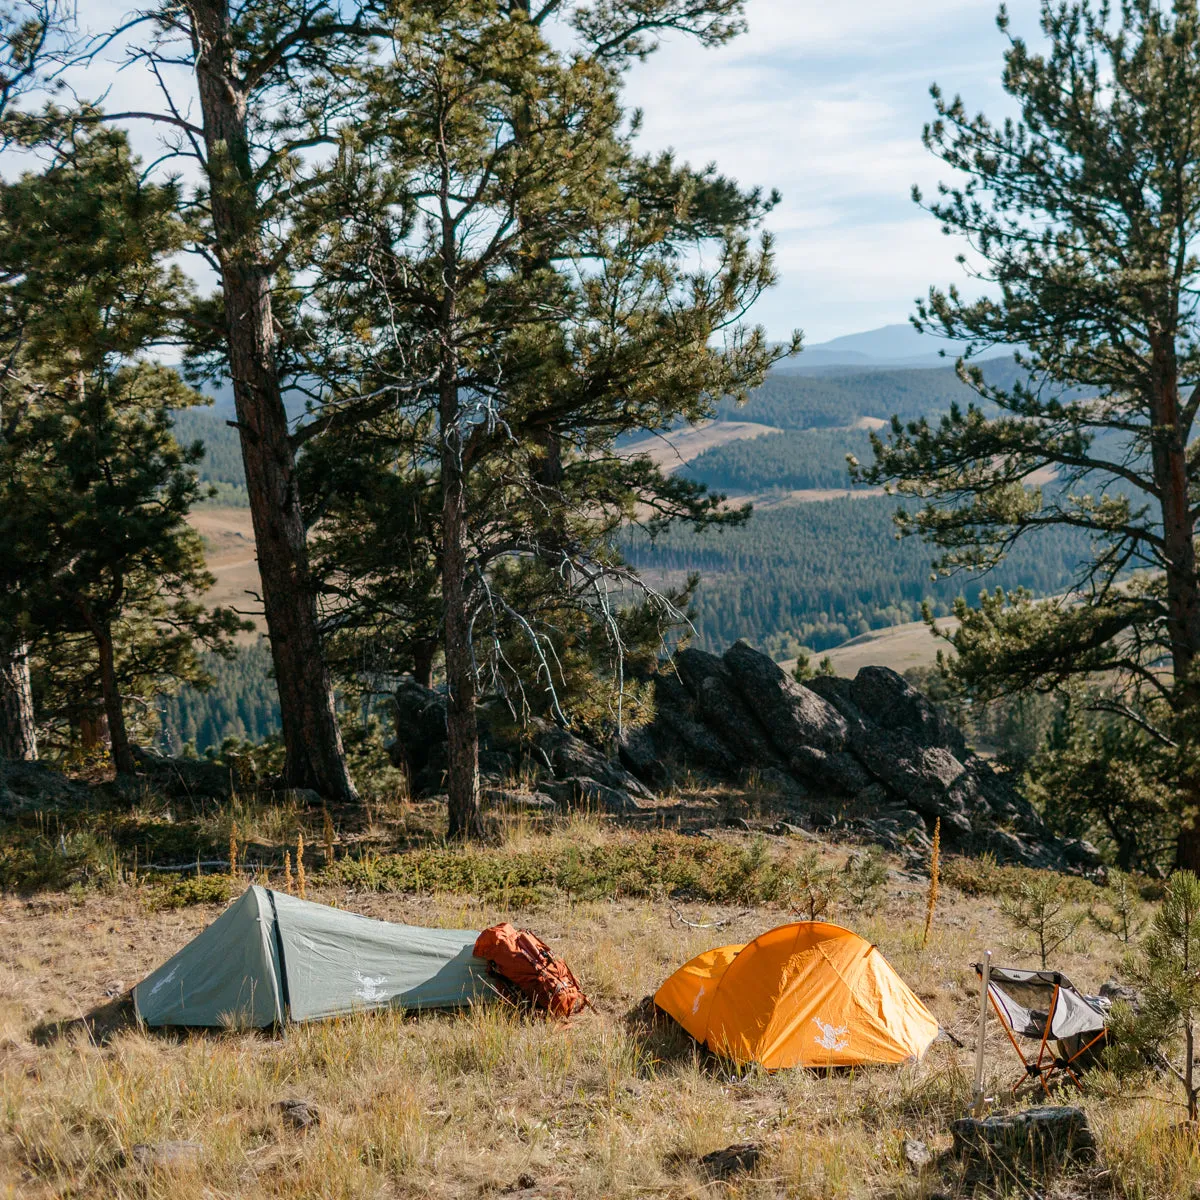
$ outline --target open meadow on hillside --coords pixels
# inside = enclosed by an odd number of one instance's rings
[[[872,941],[963,1048],[939,1039],[920,1064],[824,1072],[733,1067],[696,1043],[646,999],[685,960],[710,946],[743,942],[794,917],[813,867],[841,869],[863,850],[849,831],[777,833],[762,795],[696,794],[691,832],[619,829],[588,816],[544,823],[521,815],[495,819],[489,849],[447,849],[430,836],[433,807],[394,802],[377,805],[368,824],[340,820],[330,865],[318,825],[294,806],[243,804],[237,815],[248,866],[237,875],[165,876],[144,869],[145,855],[184,857],[188,837],[220,846],[233,814],[215,811],[169,830],[150,800],[107,840],[111,857],[0,898],[0,1193],[16,1197],[447,1197],[768,1197],[1105,1196],[1168,1200],[1200,1189],[1200,1152],[1172,1133],[1180,1114],[1167,1080],[1123,1092],[1104,1074],[1089,1079],[1082,1101],[1100,1145],[1099,1163],[1070,1169],[1041,1184],[1015,1178],[980,1183],[949,1150],[948,1126],[968,1105],[979,994],[971,963],[992,947],[999,961],[1028,963],[1028,947],[998,909],[1001,901],[1037,874],[980,860],[948,859],[929,943],[922,945],[928,881],[920,855],[887,856],[885,877],[869,896],[843,897],[828,915]],[[146,1030],[132,1022],[127,990],[217,916],[226,900],[254,879],[282,888],[281,852],[308,829],[308,898],[390,921],[474,930],[503,919],[534,929],[574,967],[594,1007],[565,1024],[530,1016],[499,1003],[424,1015],[377,1012],[268,1032]],[[1091,992],[1116,971],[1125,947],[1084,923],[1054,963]],[[987,1037],[988,1094],[1008,1110],[1015,1058],[994,1019]],[[705,1176],[701,1156],[743,1142],[762,1151],[754,1170],[721,1183]],[[1082,878],[1062,877],[1061,891],[1081,913],[1100,893]],[[295,1129],[278,1106],[296,1099],[317,1108],[320,1123]],[[932,1160],[914,1167],[904,1147],[919,1140]],[[136,874],[129,846],[140,836],[149,841]],[[751,829],[724,827],[732,812]]]

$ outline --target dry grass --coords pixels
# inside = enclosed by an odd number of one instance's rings
[[[227,1033],[165,1034],[140,1030],[103,1013],[89,1027],[77,1021],[124,991],[220,913],[220,904],[163,909],[148,886],[0,898],[0,1195],[27,1197],[417,1197],[554,1196],[925,1197],[970,1194],[970,1183],[948,1168],[915,1173],[902,1157],[903,1138],[919,1137],[937,1151],[949,1146],[948,1123],[965,1110],[972,1054],[939,1041],[919,1066],[862,1070],[830,1078],[813,1073],[733,1070],[703,1053],[669,1021],[648,1022],[642,1000],[686,958],[714,944],[743,941],[789,917],[782,904],[684,905],[691,921],[727,919],[717,931],[683,927],[657,898],[579,899],[555,889],[525,908],[447,892],[418,895],[334,886],[335,871],[314,870],[309,876],[309,896],[384,919],[473,929],[507,918],[535,929],[571,962],[598,1009],[563,1026],[526,1019],[498,1006],[415,1018],[385,1012],[288,1029],[284,1036]],[[902,873],[895,862],[885,896],[872,910],[833,914],[874,941],[949,1030],[968,1040],[978,1003],[971,963],[989,945],[1003,962],[1009,934],[992,896],[955,890],[949,874],[929,944],[922,950],[925,880]],[[1180,1113],[1166,1088],[1147,1099],[1094,1092],[1085,1100],[1100,1138],[1103,1169],[1060,1177],[1036,1194],[1014,1179],[1000,1189],[1014,1195],[1109,1195],[1151,1200],[1200,1195],[1200,1163],[1194,1141],[1169,1134]],[[599,850],[647,835],[612,834],[594,820],[551,833],[519,824],[495,855],[559,853],[568,845]],[[1059,957],[1061,968],[1090,990],[1112,974],[1124,948],[1114,939],[1091,933],[1078,935]],[[762,1143],[765,1154],[756,1173],[724,1185],[703,1179],[696,1156],[741,1141]],[[173,1169],[147,1168],[131,1160],[132,1146],[171,1139],[200,1142],[202,1157]],[[322,1122],[305,1133],[287,1128],[274,1104],[290,1097],[315,1102]],[[1013,1075],[1011,1050],[993,1024],[989,1060],[996,1095]]]

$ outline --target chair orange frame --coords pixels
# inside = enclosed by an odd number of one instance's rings
[[[1082,1091],[1082,1081],[1072,1066],[1084,1053],[1106,1037],[1109,1032],[1106,1027],[1068,1058],[1056,1058],[1051,1051],[1051,1058],[1047,1061],[1046,1056],[1060,988],[1056,982],[1048,1011],[1036,1061],[1026,1058],[1000,1006],[996,1001],[990,985],[987,995],[997,1016],[1025,1070],[1012,1086],[1014,1096],[1023,1084],[1035,1077],[1046,1095],[1050,1097],[1050,1080],[1058,1073],[1067,1075],[1078,1089]]]

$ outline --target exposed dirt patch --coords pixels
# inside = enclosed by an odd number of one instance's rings
[[[745,421],[708,421],[666,434],[641,438],[627,446],[622,452],[627,455],[645,454],[668,472],[677,470],[706,450],[729,442],[747,439],[782,431],[775,427]]]
[[[246,508],[198,508],[189,513],[188,522],[204,538],[207,566],[216,578],[215,586],[204,597],[206,603],[213,607],[233,607],[255,622],[255,631],[242,635],[241,641],[252,642],[267,629],[261,614],[261,605],[254,597],[262,592],[250,513]]]

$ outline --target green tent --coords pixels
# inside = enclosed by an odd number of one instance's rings
[[[360,916],[253,885],[212,924],[133,989],[137,1016],[150,1025],[263,1027],[290,1020],[303,1021],[381,1007],[416,1009],[460,1006],[490,992],[485,963],[472,955],[476,931],[434,929],[393,924]]]

